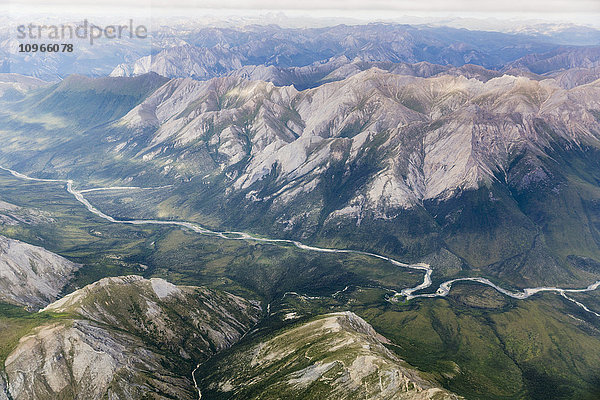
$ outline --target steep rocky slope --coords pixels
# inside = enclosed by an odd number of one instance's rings
[[[74,273],[81,266],[40,247],[34,246],[15,240],[0,236],[0,301],[39,309],[58,298],[61,291],[67,284]]]
[[[266,83],[229,78],[209,81],[175,80],[161,88],[116,124],[136,131],[146,127],[156,129],[148,142],[146,136],[115,138],[113,148],[123,154],[135,149],[134,156],[168,165],[164,171],[184,171],[183,164],[194,163],[201,173],[235,166],[232,190],[248,189],[263,179],[276,167],[276,196],[283,202],[291,200],[300,188],[314,189],[322,171],[339,159],[349,166],[380,139],[380,171],[369,179],[365,199],[367,206],[374,207],[387,200],[389,205],[412,206],[424,200],[447,196],[458,189],[474,188],[508,169],[512,155],[526,149],[541,156],[556,138],[581,145],[598,143],[598,133],[594,111],[600,107],[597,97],[600,87],[597,82],[567,91],[560,89],[553,80],[535,81],[523,77],[505,76],[483,82],[462,77],[444,76],[427,79],[393,75],[376,69],[371,69],[343,81],[300,92],[288,87],[278,88]],[[545,132],[536,121],[543,121],[549,127]]]
[[[458,66],[474,64],[489,68],[499,68],[525,55],[557,49],[557,45],[524,35],[509,35],[496,32],[470,31],[449,28],[390,24],[371,24],[359,26],[341,25],[324,28],[301,29],[254,25],[236,28],[201,27],[196,29],[184,28],[181,33],[175,28],[155,33],[162,39],[153,44],[156,54],[144,56],[136,60],[120,63],[112,72],[112,76],[133,76],[152,71],[171,78],[193,76],[203,80],[224,75],[244,66],[250,70],[267,68],[267,73],[289,68],[292,75],[316,72],[310,68],[299,71],[314,63],[313,67],[330,59],[340,59],[359,60],[369,62],[415,63],[422,62]]]
[[[395,74],[421,77],[426,78],[446,74],[476,79],[486,81],[492,78],[502,76],[501,72],[486,69],[480,66],[468,64],[458,67],[434,64],[427,62],[414,63],[381,61],[367,61],[357,58],[351,60],[344,56],[331,58],[325,61],[319,61],[306,66],[282,68],[271,65],[245,66],[229,73],[228,76],[240,77],[249,80],[254,80],[270,82],[277,86],[288,86],[292,85],[299,90],[316,87],[329,82],[341,81],[371,68],[377,68]],[[516,69],[514,75],[520,75]]]
[[[24,97],[24,93],[37,88],[49,85],[47,82],[33,77],[10,73],[0,73],[0,98],[7,99],[18,99]]]
[[[176,184],[162,208],[163,216],[182,218],[208,217],[217,228],[250,229],[279,237],[284,236],[329,243],[341,240],[346,246],[387,252],[408,259],[418,260],[450,251],[456,268],[480,270],[520,286],[566,283],[580,286],[597,277],[598,271],[587,267],[581,272],[575,259],[599,257],[596,171],[600,132],[600,80],[566,89],[554,78],[502,75],[470,65],[455,69],[424,64],[406,66],[408,73],[430,77],[402,75],[371,67],[348,78],[301,91],[289,86],[279,87],[263,81],[251,81],[234,76],[203,81],[177,78],[164,84],[118,120],[72,135],[19,128],[31,133],[37,142],[48,135],[61,143],[55,147],[37,148],[35,157],[18,148],[2,154],[2,159],[23,172],[68,176],[84,184],[93,181],[151,186]],[[574,233],[565,241],[564,228]],[[102,168],[98,168],[98,154],[102,154]],[[192,210],[181,216],[180,210]]]
[[[595,277],[573,273],[565,256],[594,257],[598,254],[594,179],[586,174],[598,168],[594,154],[599,150],[598,118],[600,86],[598,81],[565,91],[553,79],[539,81],[524,77],[504,76],[484,81],[446,75],[432,78],[406,77],[371,69],[347,79],[301,92],[289,87],[278,88],[266,83],[229,78],[203,82],[184,80],[171,81],[115,125],[114,131],[125,135],[111,144],[114,153],[126,154],[162,169],[162,174],[173,179],[193,179],[181,193],[194,191],[207,194],[191,202],[182,198],[179,203],[220,217],[236,228],[272,224],[269,233],[304,238],[334,235],[350,241],[353,246],[365,247],[364,237],[378,237],[375,247],[407,256],[422,256],[438,250],[436,232],[440,232],[445,246],[474,268],[482,268],[519,284],[586,282]],[[207,200],[216,194],[225,196],[219,212]],[[580,239],[564,241],[562,232],[566,225]],[[590,213],[582,220],[571,212],[575,209]],[[384,231],[390,234],[386,239],[375,233]],[[487,209],[485,219],[475,214]],[[582,191],[582,180],[590,184]]]
[[[219,399],[249,398],[274,399],[278,398],[329,399],[392,399],[421,400],[430,399],[447,400],[459,398],[421,377],[419,373],[398,358],[383,345],[388,341],[375,332],[372,327],[352,312],[344,312],[325,315],[304,323],[279,331],[270,338],[246,345],[242,350],[238,348],[211,361],[210,368],[198,371],[200,389],[204,397]]]
[[[240,68],[244,58],[237,54],[233,53],[223,46],[217,46],[213,48],[203,48],[184,44],[180,46],[169,47],[159,52],[158,54],[146,56],[134,62],[133,65],[121,64],[112,71],[110,76],[135,76],[153,72],[166,77],[175,77],[188,76],[197,79],[208,79],[217,76],[223,75],[227,72]]]
[[[525,68],[534,73],[539,74],[545,74],[573,68],[579,68],[588,69],[600,66],[600,47],[596,46],[588,47],[563,47],[547,52],[529,54],[508,64],[504,69],[519,68]]]
[[[190,375],[195,365],[236,342],[258,319],[261,310],[257,305],[230,294],[194,287],[179,287],[157,278],[149,280],[136,276],[106,278],[75,292],[48,306],[43,312],[72,315],[71,319],[40,326],[22,338],[17,347],[7,358],[4,367],[10,399],[80,398],[93,399],[108,398],[153,398],[192,399],[198,397]]]

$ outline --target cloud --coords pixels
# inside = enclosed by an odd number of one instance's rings
[[[121,6],[153,8],[236,9],[307,10],[323,10],[323,9],[388,11],[413,12],[448,12],[493,13],[517,13],[521,12],[534,13],[595,13],[600,12],[600,0],[445,0],[305,0],[301,1],[293,0],[105,0],[100,3],[104,7],[123,7]],[[20,4],[31,6],[37,4],[47,6],[52,4],[57,6],[68,7],[96,6],[100,2],[93,0],[9,0],[12,6]]]

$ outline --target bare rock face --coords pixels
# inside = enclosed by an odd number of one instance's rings
[[[510,166],[515,154],[524,151],[543,157],[556,140],[563,140],[576,146],[597,142],[599,134],[594,110],[600,109],[598,81],[566,90],[557,79],[536,79],[498,74],[480,77],[486,70],[472,72],[480,79],[472,78],[464,71],[452,76],[451,71],[427,78],[395,74],[373,67],[343,80],[302,91],[259,81],[249,81],[233,76],[200,82],[184,79],[172,80],[127,114],[115,126],[136,131],[150,127],[155,130],[148,142],[145,134],[127,136],[113,144],[115,153],[136,149],[130,156],[164,166],[164,173],[182,177],[192,168],[198,174],[214,174],[228,169],[229,193],[242,192],[252,201],[273,201],[273,207],[288,203],[303,193],[312,192],[323,186],[322,174],[336,165],[343,169],[344,176],[351,175],[371,151],[378,166],[345,205],[333,211],[331,216],[356,215],[362,210],[379,213],[382,218],[393,214],[393,209],[408,209],[431,199],[446,199],[458,191],[474,189],[498,179]],[[275,180],[269,191],[262,190],[261,182],[268,178]],[[263,193],[258,197],[253,189]]]
[[[206,354],[229,347],[252,325],[257,321],[260,311],[258,305],[228,293],[213,291],[205,288],[176,286],[160,278],[145,279],[138,276],[105,278],[72,293],[45,308],[44,310],[59,313],[74,313],[87,319],[145,337],[159,347],[191,355],[196,354],[195,359],[202,354]],[[196,338],[190,340],[187,335]]]
[[[253,398],[288,398],[369,399],[452,400],[461,398],[420,377],[418,372],[399,359],[384,346],[386,339],[376,333],[372,327],[354,313],[343,312],[325,315],[303,324],[277,333],[274,337],[227,356],[216,362],[216,366],[203,374],[203,378],[200,382],[202,393],[210,397],[214,395],[220,398],[247,398],[250,392]]]
[[[8,400],[8,392],[6,384],[5,376],[4,372],[0,372],[0,400]]]
[[[7,358],[5,367],[10,383],[8,389],[13,399],[77,398],[98,399],[104,398],[107,394],[121,398],[139,398],[145,394],[154,392],[158,388],[168,396],[157,396],[157,398],[193,398],[193,391],[188,380],[165,371],[164,365],[170,365],[168,358],[156,352],[146,349],[143,341],[129,334],[109,330],[87,321],[76,320],[66,324],[47,325],[37,329],[29,335],[21,339],[18,348]],[[147,375],[143,371],[154,371]]]
[[[39,247],[31,245],[15,240],[0,236],[0,301],[36,308],[40,308],[57,299],[61,291],[68,282],[74,273],[80,266],[58,255]]]
[[[216,46],[212,48],[201,48],[187,44],[185,42],[179,46],[169,47],[164,49],[157,54],[152,56],[146,56],[139,59],[131,65],[125,63],[119,65],[109,74],[114,77],[121,76],[135,76],[150,72],[154,72],[166,77],[191,76],[198,79],[207,79],[241,67],[244,58],[237,54],[232,53],[224,47],[220,46]]]
[[[5,364],[7,391],[12,399],[37,399],[60,398],[95,399],[110,398],[129,399],[148,398],[165,399],[170,398],[187,399],[198,398],[190,373],[197,363],[205,360],[215,352],[231,346],[258,320],[260,309],[258,305],[229,294],[196,287],[178,287],[160,279],[147,280],[137,276],[126,277],[106,278],[79,290],[48,306],[42,311],[73,315],[39,327],[21,339],[17,347],[7,358]]]

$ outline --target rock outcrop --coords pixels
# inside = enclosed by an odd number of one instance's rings
[[[202,375],[199,384],[203,396],[225,398],[259,398],[263,399],[292,398],[360,399],[455,400],[460,398],[424,378],[385,347],[386,339],[376,333],[369,324],[352,312],[342,312],[322,316],[308,322],[277,332],[274,336],[222,357],[209,369],[199,371],[198,375]]]
[[[69,281],[74,273],[80,266],[56,254],[39,247],[15,240],[0,236],[0,301],[27,306],[31,308],[41,308],[58,298],[62,290]]]
[[[159,399],[195,399],[198,394],[191,378],[192,368],[215,353],[232,345],[257,321],[261,311],[258,305],[227,293],[201,288],[176,286],[157,278],[147,280],[137,276],[106,278],[77,291],[46,307],[43,312],[72,316],[36,328],[20,340],[18,346],[6,359],[5,366],[7,389],[11,399],[83,398],[88,399],[116,398],[123,399],[154,398]]]

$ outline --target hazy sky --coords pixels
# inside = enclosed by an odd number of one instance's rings
[[[600,10],[600,0],[376,0],[372,1],[364,0],[203,0],[105,0],[99,1],[87,0],[7,0],[11,3],[31,6],[37,4],[52,5],[82,6],[86,5],[119,6],[127,5],[135,7],[146,7],[150,5],[156,7],[182,8],[186,7],[216,9],[220,8],[239,9],[341,9],[345,10],[354,9],[390,10],[413,11],[437,11],[512,12],[524,11],[529,12],[552,13],[579,12],[583,13]]]
[[[282,10],[289,14],[299,14],[317,17],[322,16],[331,17],[337,15],[344,17],[356,17],[360,19],[387,19],[402,15],[423,16],[451,16],[542,19],[550,19],[576,22],[585,21],[592,23],[600,20],[600,0],[376,0],[372,1],[366,0],[0,0],[4,3],[8,2],[10,10],[20,12],[54,10],[58,12],[89,10],[104,10],[108,12],[114,9],[149,10],[160,13],[185,15],[189,12],[237,12],[241,14],[269,10]]]

